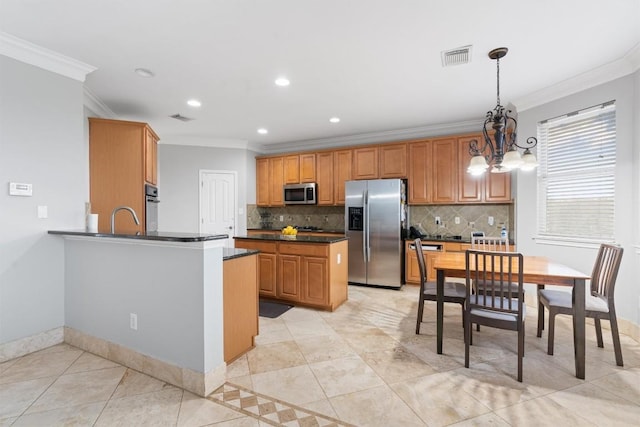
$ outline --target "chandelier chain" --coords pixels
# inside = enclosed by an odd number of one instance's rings
[[[497,78],[497,104],[498,106],[501,105],[500,102],[500,68],[499,66],[500,60],[499,56],[496,60],[497,66],[497,74],[496,72]]]

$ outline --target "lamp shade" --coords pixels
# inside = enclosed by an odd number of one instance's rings
[[[485,158],[481,155],[474,155],[471,159],[470,163],[467,169],[467,172],[473,175],[479,175],[483,173],[489,166],[487,163]]]
[[[503,166],[509,169],[516,169],[522,165],[523,161],[521,157],[519,152],[514,148],[508,151],[504,155],[502,163]]]
[[[522,164],[520,165],[520,169],[524,171],[530,171],[534,169],[538,166],[538,163],[536,158],[534,154],[528,149],[524,152],[524,153],[522,157]]]

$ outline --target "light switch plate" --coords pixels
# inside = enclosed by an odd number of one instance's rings
[[[37,214],[40,219],[48,218],[48,208],[45,204],[45,206],[37,206]]]

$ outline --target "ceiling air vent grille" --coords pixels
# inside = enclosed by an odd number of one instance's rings
[[[442,63],[443,67],[453,66],[458,65],[465,64],[470,62],[471,54],[471,45],[467,45],[469,46],[465,46],[450,50],[441,52]]]
[[[195,119],[191,118],[189,118],[178,113],[170,116],[169,117],[185,122],[191,121]]]

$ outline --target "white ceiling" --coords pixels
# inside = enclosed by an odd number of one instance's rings
[[[550,87],[566,84],[582,74],[607,69],[607,65],[627,59],[640,43],[640,1],[636,0],[441,1],[415,0],[0,0],[0,30],[13,36],[98,68],[86,77],[85,87],[112,111],[117,119],[149,122],[164,143],[197,143],[260,147],[266,151],[323,143],[328,145],[348,135],[382,135],[387,131],[436,128],[455,123],[479,123],[496,102],[496,66],[486,55],[493,48],[506,45],[510,52],[501,62],[501,98],[503,106],[528,99]],[[472,44],[471,63],[445,68],[441,67],[441,51]],[[139,66],[153,71],[156,77],[145,79],[133,73]],[[277,87],[273,81],[284,74],[292,81],[288,88]],[[199,99],[203,106],[197,110],[185,104],[190,97]],[[177,113],[196,119],[186,123],[167,117]],[[257,128],[268,128],[268,135],[257,135]],[[331,116],[341,117],[339,124],[328,123]]]

